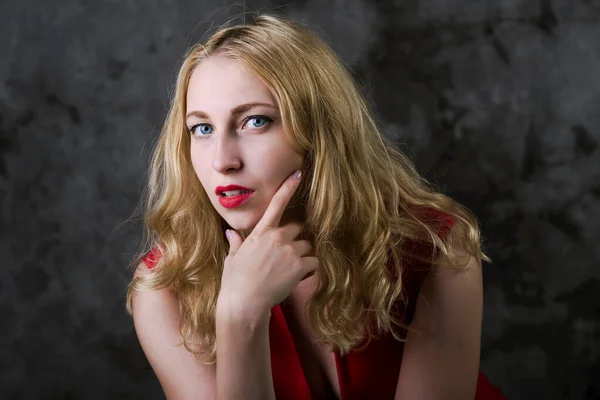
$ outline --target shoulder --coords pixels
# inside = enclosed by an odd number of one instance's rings
[[[147,289],[153,285],[147,285],[148,280],[152,279],[152,275],[160,257],[160,251],[155,248],[143,256],[137,266],[134,273],[134,277],[143,282],[132,293],[132,309],[136,331],[140,340],[151,340],[158,326],[153,326],[157,319],[155,317],[160,315],[162,320],[167,322],[171,325],[179,323],[178,310],[178,302],[175,294],[170,288]]]
[[[443,211],[424,207],[415,207],[411,211],[409,218],[410,224],[409,232],[406,238],[403,242],[402,248],[403,258],[406,263],[403,271],[406,278],[415,279],[419,282],[424,278],[434,260],[436,251],[442,243],[448,243],[449,241],[451,232],[455,231],[455,217]]]
[[[466,234],[463,225],[454,223],[454,217],[441,212],[436,212],[436,228],[440,237],[447,244],[447,253],[438,253],[434,263],[430,264],[422,282],[419,293],[419,300],[424,302],[420,309],[429,309],[436,303],[440,305],[444,304],[451,307],[444,308],[445,312],[452,313],[452,319],[467,315],[470,310],[472,316],[480,315],[482,302],[482,271],[481,260],[470,252],[463,239]]]
[[[426,278],[439,270],[444,271],[451,268],[451,260],[445,258],[445,254],[460,254],[463,250],[459,247],[464,241],[464,232],[461,224],[457,223],[457,218],[448,212],[426,207],[413,207],[410,218],[414,222],[412,236],[404,241],[401,248],[403,265],[402,269],[403,301],[408,305],[406,317],[411,320],[418,296]],[[445,248],[446,252],[441,251],[441,245]]]
[[[154,286],[146,284],[152,278],[151,276],[156,272],[155,268],[160,258],[161,254],[160,250],[156,247],[148,252],[140,259],[133,276],[144,283],[137,286],[132,294],[132,306],[135,325],[138,329],[137,322],[145,323],[146,312],[149,312],[148,319],[152,321],[151,315],[155,311],[160,311],[169,312],[178,308],[175,293],[169,288],[148,289]],[[177,316],[178,312],[172,315]],[[139,326],[143,328],[146,326]]]
[[[164,391],[167,398],[210,397],[214,395],[216,382],[214,365],[204,365],[191,353],[184,347],[180,331],[180,325],[179,304],[175,293],[169,287],[153,290],[135,291],[132,295],[132,309],[135,331],[141,346]],[[160,257],[160,252],[155,249],[144,256],[136,268],[135,277],[146,278],[153,273],[152,269],[155,267]]]
[[[139,266],[142,266],[142,271],[149,272],[149,270],[153,269],[159,261],[162,256],[162,252],[159,246],[154,246],[151,250],[146,253],[142,258]]]
[[[447,212],[427,207],[414,208],[415,217],[430,228],[443,239],[448,235],[455,225],[456,218]]]
[[[462,234],[453,229],[448,233],[451,250],[467,257],[468,261],[463,268],[457,268],[445,260],[443,256],[430,269],[419,288],[414,315],[411,322],[402,363],[403,367],[398,384],[398,393],[408,397],[423,398],[432,397],[434,393],[442,397],[449,395],[453,398],[473,398],[477,380],[479,364],[483,306],[483,290],[481,264],[476,257],[467,255],[467,250],[461,247],[459,240],[453,240],[452,235]],[[414,385],[415,380],[422,382],[422,385]],[[457,365],[456,360],[462,360]]]

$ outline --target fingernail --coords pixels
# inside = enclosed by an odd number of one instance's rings
[[[302,172],[299,170],[294,173],[294,178],[298,179],[299,180],[301,178]]]

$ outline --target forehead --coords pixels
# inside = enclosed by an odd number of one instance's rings
[[[187,107],[189,111],[200,110],[210,113],[213,111],[217,112],[222,109],[229,109],[241,104],[252,102],[262,102],[276,104],[275,99],[268,86],[242,62],[220,55],[215,55],[204,60],[196,67],[191,76],[187,93]]]

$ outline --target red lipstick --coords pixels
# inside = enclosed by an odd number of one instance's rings
[[[229,185],[225,186],[218,186],[215,191],[215,193],[219,198],[219,202],[223,207],[228,208],[232,208],[240,205],[250,198],[253,194],[254,190],[238,185]],[[230,191],[242,191],[244,192],[234,195],[227,196],[222,192],[227,192]]]

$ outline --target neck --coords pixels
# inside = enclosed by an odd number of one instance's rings
[[[294,222],[299,223],[303,225],[306,219],[305,207],[300,204],[292,205],[287,207],[282,215],[279,226],[282,227],[290,223]],[[253,229],[245,230],[238,231],[241,235],[244,240],[252,233]]]

